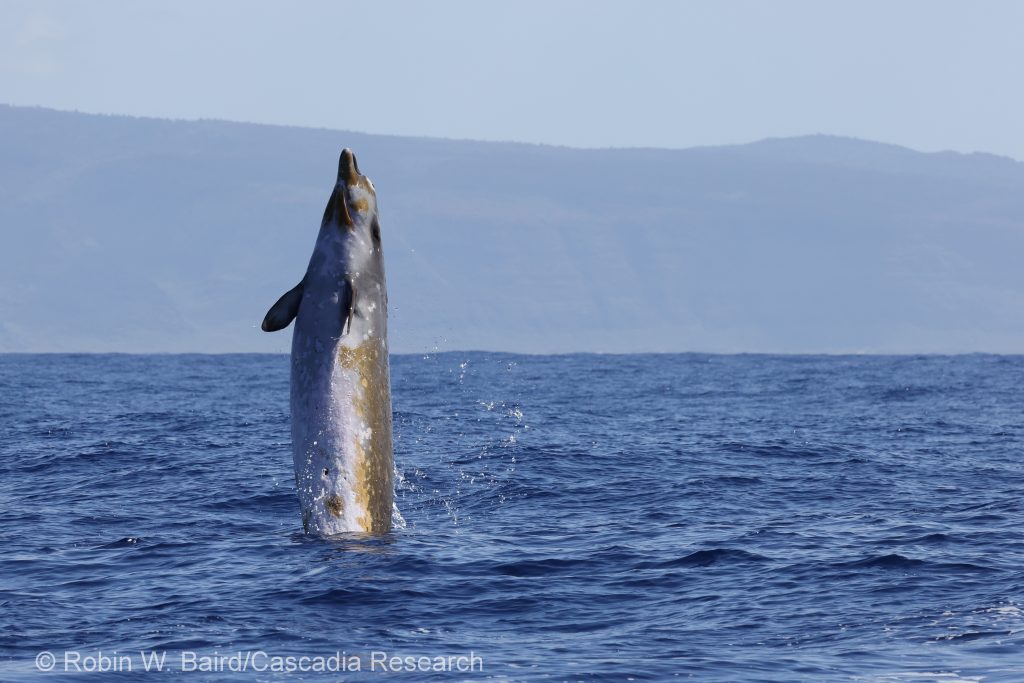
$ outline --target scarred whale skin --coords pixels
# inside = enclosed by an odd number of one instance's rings
[[[347,532],[386,533],[391,527],[394,500],[392,426],[387,330],[387,295],[375,190],[371,181],[360,173],[353,152],[345,148],[340,157],[338,179],[330,197],[307,271],[301,282],[277,301],[267,314],[262,326],[265,331],[280,330],[295,319],[291,355],[291,424],[296,483],[304,530],[309,534],[328,535]]]

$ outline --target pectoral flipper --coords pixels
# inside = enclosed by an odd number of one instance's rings
[[[269,309],[261,325],[262,330],[268,332],[278,331],[287,327],[297,316],[299,308],[303,295],[303,282],[300,283],[280,297],[278,301]]]

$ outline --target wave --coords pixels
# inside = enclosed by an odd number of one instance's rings
[[[739,549],[721,548],[710,548],[696,551],[682,557],[661,562],[639,564],[637,568],[648,569],[663,569],[697,567],[702,567],[720,563],[727,564],[732,564],[752,562],[759,563],[767,561],[770,559],[759,554]]]
[[[972,563],[942,562],[909,557],[896,553],[872,556],[853,561],[837,563],[832,566],[844,568],[870,568],[893,569],[933,569],[953,571],[976,572],[993,572],[1000,571],[996,568]]]
[[[134,547],[144,542],[143,537],[124,537],[115,541],[94,547],[98,549],[114,549],[130,547]]]

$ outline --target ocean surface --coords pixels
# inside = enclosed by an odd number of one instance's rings
[[[1024,357],[818,357],[689,355],[561,356],[450,353],[393,358],[398,528],[385,538],[310,539],[302,534],[289,449],[287,356],[0,355],[0,681],[129,680],[145,677],[143,656],[164,653],[161,679],[188,681],[250,680],[766,681],[1024,681]]]

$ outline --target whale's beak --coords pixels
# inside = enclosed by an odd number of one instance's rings
[[[338,181],[343,183],[347,186],[351,185],[356,182],[360,175],[356,159],[354,154],[350,149],[346,148],[342,150],[339,163]]]
[[[357,184],[360,176],[355,156],[351,149],[345,147],[340,154],[337,186],[332,194],[333,214],[338,224],[350,228],[354,225],[350,210],[349,210],[347,193],[349,188]]]

